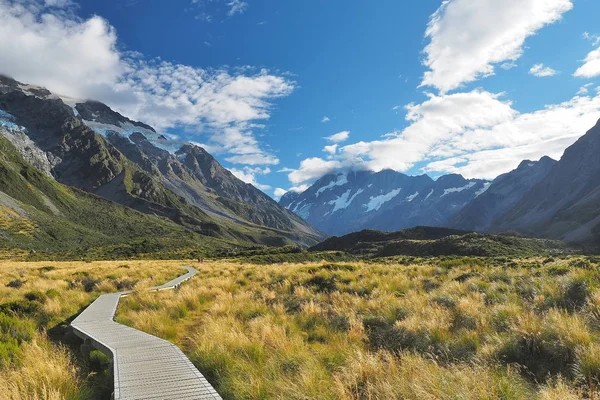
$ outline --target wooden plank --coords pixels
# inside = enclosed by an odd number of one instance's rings
[[[204,400],[221,398],[214,389],[177,346],[154,336],[114,322],[114,317],[121,297],[132,292],[131,291],[101,295],[74,320],[71,325],[76,335],[90,342],[90,345],[112,357],[114,372],[114,390],[113,399],[118,400],[176,400],[191,399]],[[186,267],[189,272],[167,283],[149,289],[156,291],[174,289],[198,273],[194,268]]]

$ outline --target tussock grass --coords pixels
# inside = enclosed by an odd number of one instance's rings
[[[430,259],[416,262],[360,262],[257,265],[210,261],[199,266],[199,276],[176,292],[140,293],[124,299],[119,310],[118,320],[177,343],[226,399],[559,399],[596,398],[600,379],[600,273],[596,264],[570,258],[542,259],[464,259],[453,261]]]
[[[318,262],[263,265],[221,261],[197,265],[200,274],[177,290],[156,293],[140,292],[122,299],[117,320],[178,344],[226,399],[583,399],[600,398],[600,273],[596,259],[559,257],[523,259],[400,259],[363,262]],[[54,262],[29,263],[0,261],[0,389],[0,399],[94,399],[106,394],[106,359],[96,353],[90,363],[82,362],[75,351],[47,338],[47,330],[61,338],[68,320],[102,293],[148,287],[168,281],[183,272],[183,261]]]
[[[0,399],[15,400],[102,399],[110,395],[112,382],[105,369],[109,366],[97,353],[89,363],[79,357],[77,343],[71,348],[60,345],[60,341],[70,342],[67,333],[68,320],[90,304],[99,294],[121,290],[139,289],[163,283],[186,271],[181,266],[187,263],[180,261],[75,262],[62,262],[58,263],[2,261],[0,265]],[[55,340],[50,341],[47,332],[51,332]]]

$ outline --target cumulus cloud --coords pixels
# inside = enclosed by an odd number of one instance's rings
[[[323,149],[323,151],[328,153],[332,155],[336,154],[337,150],[339,145],[337,144],[333,144],[335,145],[325,146]]]
[[[571,0],[452,0],[446,0],[438,10],[431,16],[426,32],[426,38],[430,40],[424,51],[425,55],[424,64],[429,70],[425,73],[421,86],[433,86],[444,92],[451,91],[466,83],[494,74],[494,66],[499,63],[513,62],[521,57],[525,40],[544,26],[558,21],[562,15],[573,7]]]
[[[349,131],[343,131],[332,135],[325,138],[326,139],[331,142],[336,143],[341,143],[349,139],[350,133]]]
[[[593,83],[588,83],[582,86],[581,86],[577,92],[577,95],[581,95],[580,96],[588,94],[589,92],[590,87],[593,86]]]
[[[408,126],[402,131],[389,133],[374,141],[353,143],[340,148],[335,156],[330,159],[310,158],[302,162],[298,169],[288,175],[293,184],[310,183],[327,173],[344,168],[365,169],[377,171],[387,168],[405,172],[418,165],[423,173],[460,173],[469,178],[493,178],[516,167],[524,159],[538,159],[545,155],[559,159],[564,149],[572,144],[600,119],[600,93],[595,96],[577,96],[568,101],[528,113],[520,113],[512,107],[512,102],[503,99],[504,94],[495,94],[479,89],[470,92],[445,95],[431,95],[426,102],[406,106]]]
[[[258,183],[257,178],[258,175],[267,175],[272,171],[268,168],[261,168],[257,167],[253,168],[247,166],[242,169],[238,169],[234,168],[230,169],[234,176],[246,183],[251,184],[257,188],[263,191],[271,189],[271,186]]]
[[[588,54],[584,60],[584,64],[575,71],[574,75],[575,77],[586,78],[591,78],[595,77],[600,76],[600,47],[599,47]]]
[[[532,66],[530,70],[529,69],[529,74],[530,74],[537,77],[549,77],[554,76],[558,74],[558,71],[555,70],[549,67],[544,66],[543,62]]]
[[[334,160],[324,160],[315,156],[314,158],[309,158],[302,161],[299,168],[291,172],[288,177],[291,182],[297,186],[302,184],[306,185],[307,183],[323,176],[330,172],[341,168],[345,165],[342,161]]]
[[[290,94],[295,88],[294,82],[265,70],[239,69],[205,69],[159,60],[147,60],[140,53],[119,51],[116,31],[107,21],[97,16],[82,20],[76,16],[70,2],[65,0],[27,1],[0,0],[0,72],[27,83],[39,84],[56,93],[73,97],[103,101],[124,115],[149,123],[159,129],[180,128],[192,136],[201,131],[204,136],[203,142],[213,151],[224,154],[229,162],[241,164],[276,164],[280,161],[274,155],[262,148],[254,133],[265,128],[258,122],[269,119],[273,100]]]
[[[330,118],[326,116],[324,116],[321,121],[322,123],[326,123],[330,121]]]
[[[288,192],[288,190],[281,188],[276,188],[274,191],[274,198],[275,200],[279,200],[282,196]]]

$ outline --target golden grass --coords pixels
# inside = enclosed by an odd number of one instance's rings
[[[76,352],[50,341],[45,332],[54,328],[66,325],[65,320],[75,315],[102,293],[124,290],[130,287],[141,289],[163,283],[185,272],[182,267],[187,262],[179,261],[58,262],[34,262],[0,261],[0,400],[25,400],[86,399],[99,398],[94,386],[98,380],[83,360],[75,359]]]
[[[440,268],[436,259],[416,265],[351,263],[347,264],[283,264],[264,266],[219,262],[206,263],[199,266],[199,275],[177,292],[141,293],[125,298],[119,310],[118,320],[178,344],[226,399],[529,399],[590,398],[594,394],[600,366],[600,352],[596,352],[600,335],[594,320],[597,316],[599,270],[573,266],[570,260],[549,260],[542,264],[542,259],[494,261],[495,265],[454,265]]]
[[[11,400],[54,400],[87,398],[89,393],[82,380],[69,352],[64,348],[52,344],[43,336],[39,334],[33,341],[23,344],[21,354],[18,359],[18,367],[8,369],[0,372],[0,399]]]
[[[415,263],[329,263],[250,265],[228,262],[194,263],[200,273],[177,291],[151,293],[143,291],[123,299],[117,320],[178,344],[226,399],[556,399],[597,398],[600,381],[600,273],[596,264],[577,263],[572,259],[487,260],[487,264],[446,262],[434,259]],[[140,289],[168,281],[183,272],[182,261],[48,262],[1,261],[0,266],[0,306],[35,304],[33,311],[17,311],[22,324],[6,330],[0,318],[0,389],[0,399],[94,399],[95,376],[66,348],[49,341],[44,332],[62,324],[102,293],[130,288]],[[21,287],[7,287],[9,283],[19,280]],[[17,333],[21,340],[8,339]],[[30,326],[39,328],[32,335]]]

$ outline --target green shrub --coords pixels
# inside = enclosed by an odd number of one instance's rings
[[[5,286],[12,288],[18,289],[22,287],[23,286],[25,282],[20,279],[16,279],[11,281]]]
[[[336,290],[337,288],[336,280],[335,276],[315,275],[306,281],[306,285],[312,287],[316,292],[325,293],[330,293]]]
[[[90,277],[86,277],[81,280],[83,287],[86,292],[90,292],[94,291],[97,286],[100,282],[100,279],[95,279]]]
[[[589,287],[586,281],[576,279],[570,281],[564,286],[562,298],[558,300],[559,302],[558,306],[562,307],[570,311],[578,311],[582,309],[587,303],[588,297],[590,293]]]
[[[115,287],[117,291],[120,291],[133,290],[138,281],[134,280],[133,280],[124,279],[113,282]]]
[[[363,320],[363,325],[369,341],[369,345],[374,349],[382,349],[397,353],[403,350],[413,350],[419,348],[421,340],[418,335],[401,327],[397,327],[393,322],[381,317],[370,317]]]
[[[24,316],[33,316],[41,310],[41,304],[38,302],[25,299],[23,300],[18,300],[8,303],[0,304],[0,313],[15,313]]]
[[[27,292],[24,296],[26,300],[42,303],[42,304],[46,302],[47,298],[46,294],[43,293],[39,291],[29,291],[31,292]]]

